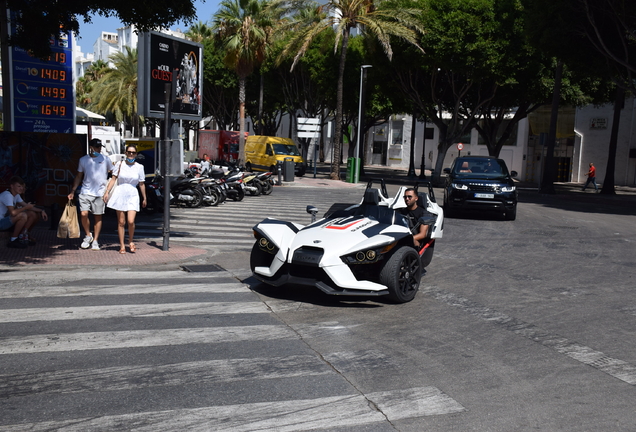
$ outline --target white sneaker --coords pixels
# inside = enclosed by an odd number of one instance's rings
[[[92,243],[91,250],[95,250],[99,251],[100,249],[100,247],[97,241],[93,241]]]
[[[92,234],[88,234],[90,235],[85,236],[82,243],[80,247],[83,249],[88,249],[93,241],[93,239]]]

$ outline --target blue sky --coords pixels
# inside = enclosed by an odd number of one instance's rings
[[[124,26],[117,18],[105,18],[98,16],[94,16],[92,24],[86,24],[80,23],[80,38],[78,38],[77,44],[82,47],[83,53],[92,52],[92,47],[94,43],[98,38],[102,31],[116,32],[117,28]],[[210,22],[212,16],[218,9],[219,0],[195,0],[194,2],[197,13],[197,21]],[[184,32],[188,26],[183,23],[177,23],[171,27],[172,30],[179,28]]]

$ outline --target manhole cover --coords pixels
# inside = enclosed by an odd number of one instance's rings
[[[207,264],[203,265],[196,265],[182,266],[183,270],[189,272],[218,272],[225,271],[225,269],[217,265],[213,264]]]

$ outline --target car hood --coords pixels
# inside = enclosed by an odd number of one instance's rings
[[[340,257],[360,250],[382,246],[393,242],[409,234],[408,228],[398,225],[392,225],[381,223],[372,218],[360,216],[348,216],[338,218],[323,220],[317,222],[299,231],[291,242],[288,258],[291,262],[294,251],[300,248],[307,248],[322,249],[324,253],[321,264],[325,266],[342,264]]]

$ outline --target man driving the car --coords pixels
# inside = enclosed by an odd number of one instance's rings
[[[404,193],[404,199],[407,207],[400,209],[400,213],[404,215],[408,221],[413,237],[414,245],[416,248],[420,248],[423,240],[427,237],[429,226],[420,222],[420,218],[424,217],[427,213],[424,208],[418,206],[418,199],[416,191],[414,188],[407,188]]]

